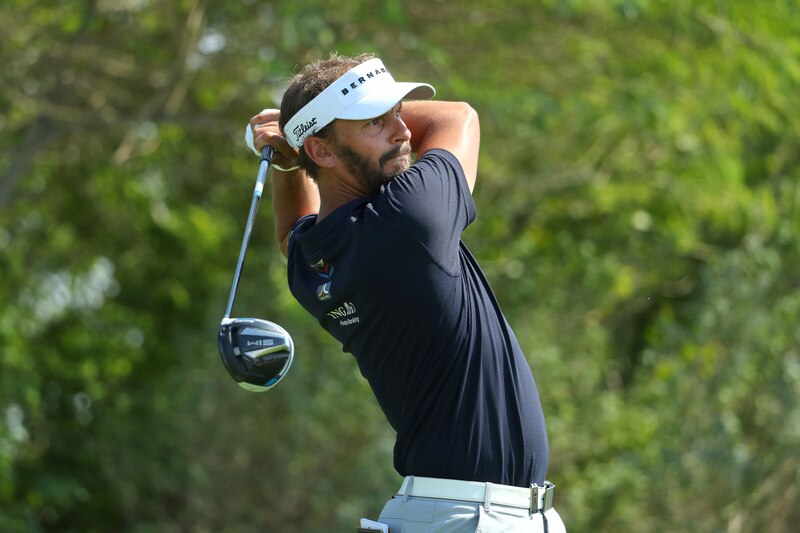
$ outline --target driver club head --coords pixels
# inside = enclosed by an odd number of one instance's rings
[[[294,358],[294,344],[288,332],[280,326],[272,322],[255,318],[226,318],[222,320],[219,330],[218,339],[219,351],[222,361],[229,373],[240,386],[250,391],[261,392],[268,390],[277,385],[286,375]]]

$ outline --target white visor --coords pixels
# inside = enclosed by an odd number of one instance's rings
[[[373,58],[355,67],[340,77],[294,115],[285,126],[284,131],[288,143],[295,148],[301,147],[306,139],[336,119],[363,120],[381,116],[403,99],[429,99],[435,95],[435,90],[431,85],[423,83],[396,82],[379,58]]]

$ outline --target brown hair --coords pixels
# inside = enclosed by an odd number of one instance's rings
[[[280,127],[283,132],[285,126],[294,115],[337,79],[356,66],[374,57],[374,55],[367,53],[354,56],[341,56],[334,52],[327,59],[319,60],[309,64],[293,77],[282,98],[280,109]],[[300,146],[299,151],[298,164],[315,180],[319,168]],[[332,122],[313,134],[318,137],[327,138],[331,131]]]

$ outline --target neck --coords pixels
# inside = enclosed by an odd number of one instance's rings
[[[323,173],[318,180],[318,184],[320,199],[320,207],[317,220],[320,221],[341,206],[351,201],[361,198],[373,195],[374,193],[366,190],[353,176],[327,175]]]

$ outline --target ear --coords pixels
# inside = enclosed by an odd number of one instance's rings
[[[314,161],[320,168],[332,168],[337,165],[338,160],[329,143],[326,139],[312,135],[305,140],[303,147],[308,157]]]

